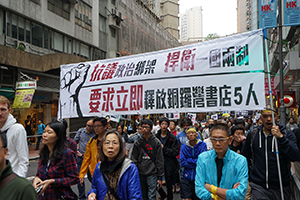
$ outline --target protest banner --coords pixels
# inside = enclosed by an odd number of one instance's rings
[[[262,30],[253,31],[228,37],[181,47],[131,56],[66,65],[61,66],[60,102],[58,116],[60,118],[82,117],[99,115],[104,113],[113,115],[132,114],[166,113],[175,112],[200,112],[243,109],[263,109],[265,105],[263,62],[263,35]]]

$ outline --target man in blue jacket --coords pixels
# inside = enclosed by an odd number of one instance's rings
[[[213,146],[213,150],[201,153],[198,158],[196,170],[195,186],[196,196],[202,200],[221,199],[240,200],[244,200],[247,188],[248,180],[248,167],[247,163],[246,158],[229,149],[228,147],[230,142],[230,130],[226,124],[217,124],[211,128],[211,134],[210,138],[212,142]]]
[[[206,143],[202,142],[200,139],[196,139],[198,134],[194,128],[195,127],[189,127],[186,132],[186,136],[188,140],[186,143],[182,145],[180,152],[180,159],[181,165],[184,169],[183,170],[182,177],[180,181],[181,192],[181,198],[187,199],[198,200],[200,200],[196,197],[195,190],[195,175],[196,165],[198,157],[199,154],[207,150]]]
[[[280,169],[283,187],[284,199],[289,200],[291,192],[290,185],[290,171],[291,163],[299,159],[299,152],[297,147],[295,135],[291,131],[287,130],[281,125],[277,125],[273,126],[272,119],[272,110],[266,110],[262,112],[261,117],[263,124],[256,129],[256,131],[249,133],[246,139],[242,153],[247,158],[250,168],[250,174],[249,172],[252,198],[254,200],[260,199],[269,200],[277,200],[281,199],[278,170],[277,165],[275,145],[275,139],[277,139],[279,154]],[[276,113],[274,112],[275,117],[277,117]]]

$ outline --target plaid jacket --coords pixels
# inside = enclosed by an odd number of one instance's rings
[[[68,199],[72,199],[76,196],[75,195],[70,186],[78,183],[79,181],[77,168],[76,164],[75,153],[68,148],[67,147],[64,151],[60,160],[54,163],[52,160],[50,164],[46,175],[46,172],[47,164],[43,165],[40,158],[40,161],[39,159],[38,170],[36,176],[40,178],[42,180],[50,179],[54,179],[56,183],[49,185],[49,186],[46,190],[44,194],[45,195],[39,195],[39,199],[41,200],[42,199],[47,200],[45,199],[53,200],[57,199],[53,188],[55,187],[61,194],[64,198]]]

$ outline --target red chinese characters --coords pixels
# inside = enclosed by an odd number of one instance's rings
[[[167,73],[169,68],[172,68],[172,72],[175,72],[175,68],[179,66],[179,61],[180,63],[180,71],[183,71],[185,68],[188,72],[188,70],[194,70],[194,66],[195,54],[192,52],[196,50],[196,48],[192,49],[187,49],[182,52],[181,59],[180,58],[180,51],[175,52],[171,53],[168,54],[167,61],[165,64],[165,67],[164,72]]]
[[[90,113],[109,112],[113,112],[136,111],[140,110],[143,106],[143,85],[133,85],[128,88],[125,88],[125,86],[109,87],[105,88],[93,89],[91,91],[89,107],[90,111],[88,112]]]
[[[100,68],[98,63],[94,68],[93,73],[92,71],[90,81],[96,81],[103,80],[112,79],[115,72],[117,68],[118,62],[114,62],[116,63],[111,63],[107,65],[107,66],[103,64]]]

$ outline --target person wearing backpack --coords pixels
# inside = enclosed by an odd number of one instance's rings
[[[160,140],[151,133],[153,127],[153,123],[150,119],[145,119],[141,122],[141,126],[143,129],[143,133],[140,138],[136,140],[133,147],[131,159],[137,167],[139,171],[139,174],[141,185],[143,200],[156,200],[156,189],[161,188],[162,186],[162,177],[164,174],[164,163],[163,152]]]
[[[282,183],[283,187],[284,199],[289,200],[291,195],[290,182],[290,174],[291,162],[298,160],[300,156],[296,142],[296,138],[294,133],[286,129],[281,125],[277,125],[273,126],[272,119],[272,110],[263,110],[261,117],[263,124],[254,131],[248,134],[241,154],[247,158],[249,169],[249,179],[251,190],[252,200],[262,199],[267,200],[281,200],[280,183],[278,172],[275,144],[275,139],[277,139],[278,147],[279,159]],[[273,110],[276,119],[277,114]]]
[[[37,139],[36,147],[35,150],[39,150],[40,140],[42,139],[42,135],[44,131],[45,127],[44,123],[43,125],[43,121],[44,120],[40,119],[38,121],[39,126],[38,124],[37,136],[38,134],[39,136]]]
[[[7,136],[8,146],[8,159],[10,162],[13,172],[20,176],[25,178],[28,170],[29,164],[29,155],[26,136],[26,132],[22,124],[17,123],[15,118],[10,114],[11,110],[11,105],[9,100],[5,97],[0,95],[0,131],[5,132]]]

